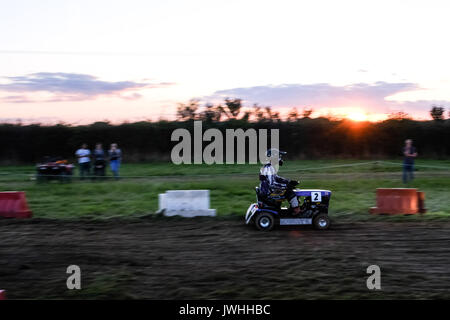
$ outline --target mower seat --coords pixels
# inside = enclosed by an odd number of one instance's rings
[[[265,196],[260,194],[260,189],[261,188],[257,187],[255,189],[257,196],[258,203],[262,204],[262,208],[265,208],[274,210],[278,210],[280,206],[281,203],[278,203],[269,197]]]

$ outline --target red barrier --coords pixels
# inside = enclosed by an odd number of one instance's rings
[[[424,213],[427,211],[424,207],[425,196],[424,192],[421,192],[416,189],[408,188],[378,188],[376,191],[376,206],[369,209],[370,214],[411,214]]]
[[[10,218],[32,218],[32,213],[29,208],[26,199],[25,192],[0,192],[0,216]]]
[[[0,300],[6,300],[6,292],[4,290],[0,290]]]
[[[427,209],[425,207],[425,192],[421,191],[418,191],[418,199],[419,209],[419,213],[426,213]]]

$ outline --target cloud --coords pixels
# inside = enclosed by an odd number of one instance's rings
[[[201,98],[202,101],[219,102],[226,98],[241,98],[246,105],[256,103],[263,106],[268,105],[276,108],[280,108],[287,112],[288,108],[296,107],[301,108],[307,107],[314,109],[316,115],[325,115],[329,114],[344,115],[356,109],[375,117],[382,117],[387,114],[400,111],[408,113],[418,119],[429,119],[429,111],[432,105],[439,105],[450,106],[450,101],[444,100],[416,100],[410,101],[396,100],[394,95],[403,92],[423,90],[418,84],[409,82],[389,83],[380,81],[375,83],[359,83],[341,86],[337,86],[326,83],[308,84],[286,84],[236,88],[217,91],[212,95]]]
[[[1,98],[1,101],[8,103],[26,103],[33,102],[25,95],[9,95],[11,96],[6,96]]]
[[[450,106],[450,101],[444,100],[418,100],[416,101],[392,101],[390,104],[392,110],[396,111],[415,112],[420,112],[428,114],[428,113],[433,105],[442,106]]]
[[[217,100],[229,97],[233,97],[240,98],[247,102],[254,103],[259,103],[276,107],[304,107],[323,108],[346,107],[364,107],[365,110],[371,112],[386,112],[396,107],[401,107],[401,102],[385,100],[386,98],[393,95],[401,92],[417,90],[421,89],[418,84],[405,82],[403,83],[395,83],[377,82],[373,84],[361,83],[339,86],[335,86],[327,83],[309,84],[291,84],[260,86],[241,88],[236,88],[217,91],[212,95],[204,98],[207,100]],[[415,104],[411,102],[407,106],[414,106]]]
[[[0,83],[0,91],[18,93],[18,95],[10,95],[2,98],[3,102],[18,103],[43,102],[78,101],[94,99],[100,96],[106,96],[111,95],[130,100],[140,98],[140,94],[132,91],[147,88],[167,87],[174,83],[158,83],[142,82],[124,81],[112,82],[100,80],[94,76],[85,74],[67,73],[58,73],[40,72],[22,76],[3,77],[6,83]],[[40,94],[44,97],[37,99],[35,94]],[[28,94],[33,93],[34,98]]]

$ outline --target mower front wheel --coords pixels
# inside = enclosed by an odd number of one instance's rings
[[[321,214],[319,214],[314,218],[313,223],[314,228],[320,230],[325,230],[329,228],[330,226],[330,219],[328,215],[323,213]]]
[[[258,214],[256,218],[255,219],[255,224],[257,229],[261,231],[269,231],[273,229],[275,224],[275,219],[273,215],[269,213],[265,212],[264,213]]]

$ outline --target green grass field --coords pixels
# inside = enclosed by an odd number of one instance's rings
[[[122,179],[118,181],[110,179],[103,181],[81,181],[74,179],[72,183],[63,184],[55,181],[38,185],[34,179],[34,166],[0,166],[0,191],[26,191],[29,204],[35,217],[50,218],[93,218],[134,217],[154,213],[158,206],[158,194],[172,189],[211,189],[211,207],[217,209],[218,215],[243,215],[249,204],[255,200],[254,188],[258,183],[259,165],[176,165],[164,163],[153,163],[149,164],[124,164],[121,171]],[[289,161],[280,169],[280,175],[301,181],[300,188],[319,188],[332,190],[333,194],[330,205],[330,213],[334,218],[363,220],[370,219],[414,220],[419,219],[447,219],[450,215],[450,160],[419,160],[416,164],[416,180],[406,187],[415,187],[426,192],[426,206],[429,211],[425,216],[395,217],[373,217],[368,214],[368,208],[375,204],[375,188],[380,187],[405,187],[401,181],[401,164],[400,160],[381,161],[376,163],[365,160],[304,160],[300,161]]]

